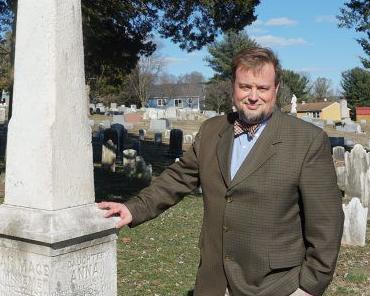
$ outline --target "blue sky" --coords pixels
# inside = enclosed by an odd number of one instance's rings
[[[308,1],[290,0],[262,0],[260,5],[256,7],[257,21],[245,29],[249,36],[255,39],[259,44],[272,48],[278,55],[284,68],[307,73],[312,81],[318,77],[324,77],[332,80],[333,91],[340,91],[341,72],[361,65],[359,56],[363,55],[362,49],[355,39],[361,36],[352,29],[338,28],[335,16],[339,14],[339,9],[344,6],[345,0],[312,0]],[[172,44],[169,40],[160,39],[160,53],[166,62],[166,71],[171,74],[179,75],[196,71],[201,72],[207,78],[213,77],[213,73],[204,60],[208,53],[206,47],[199,51],[188,53],[179,49],[177,45]]]

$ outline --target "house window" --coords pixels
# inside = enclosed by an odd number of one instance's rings
[[[157,105],[158,107],[162,107],[165,106],[165,100],[163,99],[157,99]]]
[[[313,111],[313,118],[320,118],[320,112],[319,111],[315,111],[314,113]]]
[[[183,104],[182,99],[176,99],[174,100],[175,106],[176,107],[183,107]]]

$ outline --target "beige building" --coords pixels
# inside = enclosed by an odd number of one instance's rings
[[[341,105],[337,102],[333,102],[323,101],[325,102],[303,103],[298,103],[296,108],[297,112],[297,117],[302,118],[303,116],[325,120],[341,121]],[[283,111],[289,113],[291,109],[291,105],[283,107]]]

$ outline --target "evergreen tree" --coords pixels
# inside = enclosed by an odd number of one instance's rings
[[[237,33],[233,31],[230,31],[224,36],[223,40],[214,43],[207,48],[210,54],[210,56],[205,57],[208,64],[214,71],[216,73],[213,78],[217,80],[231,80],[232,76],[232,72],[231,65],[232,59],[237,52],[244,48],[246,48],[258,46],[257,42],[248,37],[248,35],[244,32]]]
[[[339,21],[338,27],[355,28],[356,32],[364,33],[365,35],[357,40],[363,49],[366,57],[361,57],[361,60],[365,68],[370,68],[370,0],[350,0],[344,4],[345,7],[340,9],[341,14],[336,17]]]
[[[346,71],[342,73],[342,78],[341,85],[343,89],[343,95],[347,100],[349,108],[353,111],[355,110],[355,107],[366,106],[370,106],[370,71],[357,67]]]

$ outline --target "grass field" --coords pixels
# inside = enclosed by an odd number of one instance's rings
[[[202,216],[203,208],[201,196],[195,195],[188,195],[183,201],[160,216],[158,218],[132,229],[125,228],[120,231],[117,245],[118,265],[118,296],[190,296],[193,286],[199,258],[199,252],[197,247],[198,237]],[[342,247],[333,281],[324,296],[338,296],[347,295],[370,296],[370,223],[368,227],[367,243],[365,247]],[[119,200],[126,200],[136,194],[144,185],[138,180],[126,178],[118,168],[117,173],[108,173],[102,170],[99,165],[95,165],[95,189],[97,201],[104,199]],[[142,153],[145,160],[153,165],[154,175],[158,175],[171,161],[166,157],[167,145],[155,146],[148,141],[142,144]],[[4,198],[0,196],[0,204]]]

